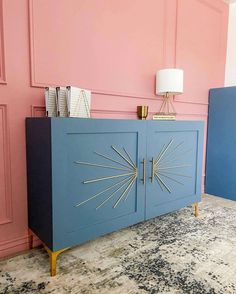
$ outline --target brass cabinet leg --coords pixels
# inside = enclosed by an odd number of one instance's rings
[[[52,252],[49,254],[50,262],[50,273],[52,277],[56,275],[57,259],[58,254],[56,252]]]
[[[68,249],[70,248],[65,248],[54,252],[50,250],[47,246],[44,245],[45,248],[48,253],[50,260],[50,273],[52,277],[56,275],[57,261],[57,259],[58,255]]]
[[[194,206],[194,213],[195,217],[198,217],[199,213],[199,207],[198,203],[195,203]]]

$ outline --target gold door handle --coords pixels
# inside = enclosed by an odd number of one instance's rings
[[[155,165],[154,158],[151,159],[153,160],[149,161],[152,163],[151,170],[151,177],[150,177],[152,184],[154,180],[154,173],[155,173],[154,169]]]
[[[142,162],[141,162],[143,165],[143,178],[141,180],[143,183],[144,186],[146,183],[146,161],[144,158]]]

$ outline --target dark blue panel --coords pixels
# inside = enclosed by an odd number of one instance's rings
[[[52,119],[53,151],[53,198],[54,230],[54,250],[78,244],[102,235],[144,220],[145,198],[145,189],[141,179],[143,175],[143,168],[141,162],[146,156],[146,124],[140,121],[109,120],[65,119]]]
[[[202,166],[203,122],[160,122],[150,121],[148,124],[147,148],[149,167],[146,203],[146,218],[154,217],[180,208],[195,202],[199,202],[201,198],[201,178]],[[154,158],[154,178],[151,183],[151,162]]]
[[[213,89],[210,91],[209,108],[208,134],[207,151],[206,178],[206,193],[215,195],[231,199],[236,200],[236,131],[235,124],[236,102],[236,87],[230,87],[224,88]]]
[[[29,227],[51,250],[53,246],[52,241],[52,187],[51,164],[51,123],[50,119],[42,118],[32,118],[26,119],[26,136],[27,158],[27,175],[28,197],[28,217]]]

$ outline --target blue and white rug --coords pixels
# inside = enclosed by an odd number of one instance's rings
[[[72,249],[60,255],[58,259],[58,272],[56,277],[52,278],[49,275],[48,255],[42,248],[33,250],[18,256],[5,260],[0,261],[0,294],[15,293],[53,293],[57,294],[66,293],[97,294],[135,294],[156,293],[173,294],[177,293],[204,294],[236,294],[236,202],[231,201],[211,196],[203,197],[200,207],[200,214],[198,218],[193,217],[193,209],[189,207],[178,211],[108,235]]]

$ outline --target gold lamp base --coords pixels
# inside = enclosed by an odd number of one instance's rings
[[[176,112],[174,106],[172,102],[172,97],[170,97],[168,91],[163,97],[163,101],[161,105],[160,110],[157,114],[153,115],[153,120],[176,120]]]

